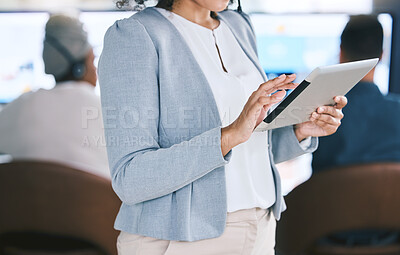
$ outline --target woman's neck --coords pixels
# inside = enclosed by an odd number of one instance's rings
[[[219,21],[218,20],[211,17],[211,11],[208,9],[196,3],[195,1],[191,0],[179,0],[181,1],[176,1],[172,7],[172,12],[173,12],[190,21],[212,30],[218,27],[219,23]]]

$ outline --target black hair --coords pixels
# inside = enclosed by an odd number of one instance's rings
[[[378,21],[377,16],[369,15],[358,15],[356,16],[352,16],[346,26],[341,36],[341,48],[346,60],[350,61],[354,61],[363,60],[371,58],[381,58],[383,50],[383,37],[384,39],[383,29],[381,23]]]
[[[133,1],[136,3],[133,7],[134,10],[139,11],[145,8],[145,3],[147,0],[117,0],[116,2],[116,6],[120,9],[128,7],[131,7],[131,2]],[[174,5],[175,0],[159,0],[156,6],[160,8],[162,8],[171,11],[172,9],[173,3]],[[214,19],[216,16],[217,15],[213,12],[211,12],[211,15]],[[240,4],[238,9],[241,13],[241,9]],[[234,0],[230,0],[230,3],[233,3]],[[239,0],[239,4],[240,3],[240,0]]]

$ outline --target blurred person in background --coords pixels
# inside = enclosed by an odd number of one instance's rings
[[[374,82],[375,67],[368,75],[347,94],[349,102],[347,106],[343,111],[346,118],[342,121],[342,125],[334,135],[320,138],[320,143],[318,148],[313,154],[313,158],[312,165],[314,173],[322,170],[341,166],[377,162],[400,162],[400,97],[390,94],[386,96],[382,95],[378,87]],[[360,15],[351,17],[342,34],[341,39],[341,45],[340,62],[342,63],[373,58],[381,58],[383,53],[383,40],[384,36],[382,26],[376,16]]]
[[[66,164],[104,177],[109,178],[108,163],[104,139],[104,132],[101,113],[100,97],[94,93],[97,79],[96,69],[94,65],[94,55],[92,47],[88,42],[87,34],[83,28],[83,24],[76,18],[64,15],[52,15],[46,24],[43,54],[46,73],[53,75],[56,81],[56,86],[50,90],[41,89],[35,92],[30,92],[22,95],[4,108],[0,113],[0,152],[11,155],[14,160],[28,159],[50,161]]]
[[[400,98],[394,95],[383,96],[378,87],[373,83],[375,68],[369,74],[346,95],[349,101],[348,106],[342,110],[345,116],[339,129],[335,134],[329,137],[321,137],[319,147],[313,154],[312,166],[314,174],[328,169],[349,165],[379,162],[400,162]],[[341,36],[341,46],[340,63],[374,58],[382,58],[383,49],[383,29],[376,16],[359,15],[351,17]],[[333,234],[320,241],[324,243],[334,243],[348,246],[363,245],[386,245],[396,243],[399,237],[399,233],[395,231],[375,230],[364,230]]]

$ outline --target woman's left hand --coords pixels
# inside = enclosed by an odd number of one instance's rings
[[[339,127],[344,116],[342,110],[347,104],[347,98],[343,96],[337,96],[333,99],[336,103],[335,106],[323,106],[318,108],[317,111],[312,114],[309,121],[294,126],[296,136],[300,142],[310,136],[315,137],[319,137],[331,135],[335,133]]]

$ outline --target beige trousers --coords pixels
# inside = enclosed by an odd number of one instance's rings
[[[117,246],[119,255],[274,255],[276,221],[271,210],[256,208],[251,209],[241,210],[227,214],[227,221],[224,233],[219,237],[191,242],[162,240],[123,232],[118,236]]]

